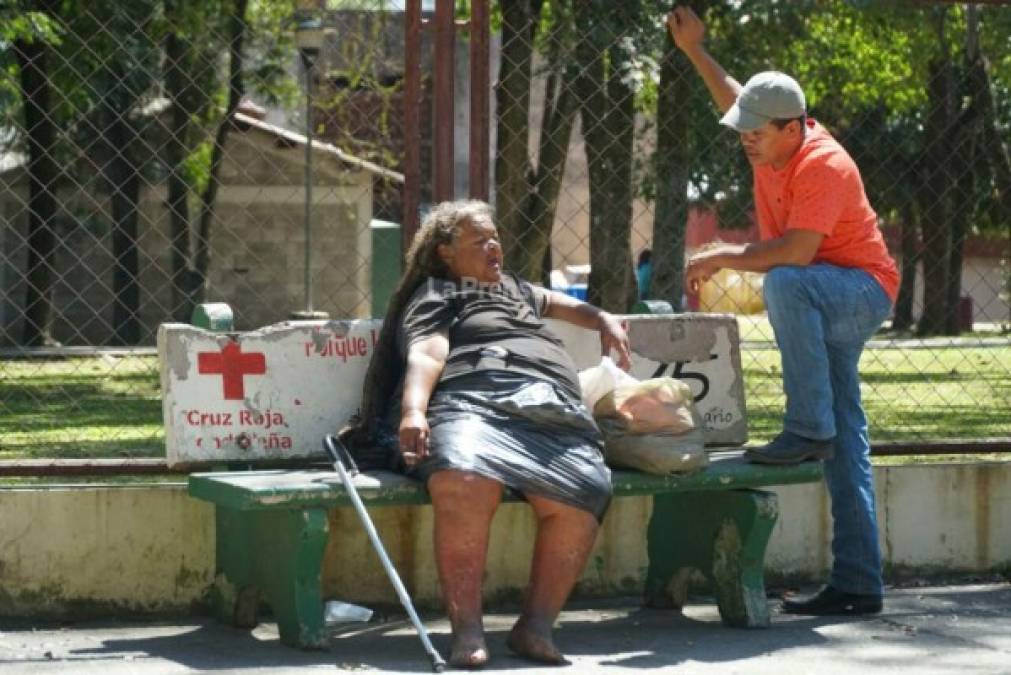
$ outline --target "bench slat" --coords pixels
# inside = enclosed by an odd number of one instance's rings
[[[272,470],[266,471],[199,473],[191,475],[189,481],[189,495],[223,506],[240,510],[287,508],[306,506],[350,506],[350,500],[336,472],[315,470],[311,471]],[[823,472],[821,463],[809,462],[792,466],[766,466],[747,463],[738,451],[712,453],[709,466],[700,471],[684,475],[655,475],[633,471],[613,470],[614,497],[666,493],[736,489],[820,481]],[[418,481],[392,472],[374,472],[356,477],[355,484],[364,502],[371,506],[429,504],[429,496]]]
[[[823,476],[823,466],[821,462],[809,462],[788,466],[776,466],[753,464],[744,459],[742,449],[709,453],[710,463],[704,469],[688,474],[655,475],[636,471],[612,470],[612,484],[615,497],[622,496],[751,488],[800,483],[819,482]]]

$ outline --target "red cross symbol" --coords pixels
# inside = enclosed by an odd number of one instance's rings
[[[266,370],[264,353],[242,353],[241,348],[237,342],[229,342],[220,353],[208,352],[198,352],[198,374],[220,374],[223,378],[223,386],[224,400],[244,400],[244,391],[243,376],[264,374]]]

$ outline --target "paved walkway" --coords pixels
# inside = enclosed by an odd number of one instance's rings
[[[689,605],[683,614],[638,608],[633,598],[577,604],[561,616],[556,641],[572,661],[569,666],[544,668],[509,655],[503,640],[516,614],[489,614],[486,627],[493,659],[483,672],[564,673],[615,673],[648,670],[682,673],[802,674],[963,673],[1011,673],[1011,584],[988,584],[971,586],[940,586],[890,591],[882,615],[865,618],[806,618],[775,614],[769,630],[732,629],[721,626],[715,606],[702,601]],[[223,673],[303,673],[307,670],[393,673],[430,671],[427,659],[409,624],[399,620],[361,624],[335,631],[329,651],[303,652],[280,645],[274,624],[263,624],[251,632],[228,628],[206,619],[150,623],[98,622],[45,627],[0,620],[0,673],[100,673],[104,675],[206,672]],[[435,644],[445,653],[448,647],[448,624],[439,617],[427,621]]]

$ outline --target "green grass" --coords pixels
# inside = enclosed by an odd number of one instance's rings
[[[1011,346],[986,348],[870,349],[865,351],[861,360],[862,394],[869,422],[871,438],[875,441],[902,441],[1007,437],[1011,434]],[[757,441],[767,440],[780,430],[784,399],[779,371],[780,359],[778,350],[744,350],[742,354],[751,440]]]
[[[163,433],[156,357],[102,357],[81,359],[0,361],[0,459],[127,457],[160,457],[165,454]],[[1011,345],[998,347],[976,347],[866,350],[861,363],[864,400],[874,441],[904,440],[975,439],[1011,436]],[[779,354],[775,349],[745,349],[742,353],[751,442],[764,442],[780,430],[783,402]]]
[[[52,360],[21,360],[0,362],[0,459],[126,457],[158,457],[165,456],[157,362],[156,357],[129,357],[117,358],[104,356],[95,358]]]
[[[772,342],[773,330],[765,313],[750,315],[740,315],[736,316],[739,329],[740,338],[743,343],[756,342]],[[973,331],[953,339],[957,342],[971,342],[972,340],[993,338],[1002,339],[1008,339],[1009,330],[1006,322],[976,322]],[[881,339],[917,340],[909,331],[898,334],[882,332],[876,338]],[[949,338],[939,338],[944,341]]]

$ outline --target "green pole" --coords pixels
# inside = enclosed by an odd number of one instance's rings
[[[372,245],[371,294],[371,315],[379,319],[385,315],[389,302],[401,274],[402,266],[401,243],[401,224],[379,220],[371,220],[370,225]]]

